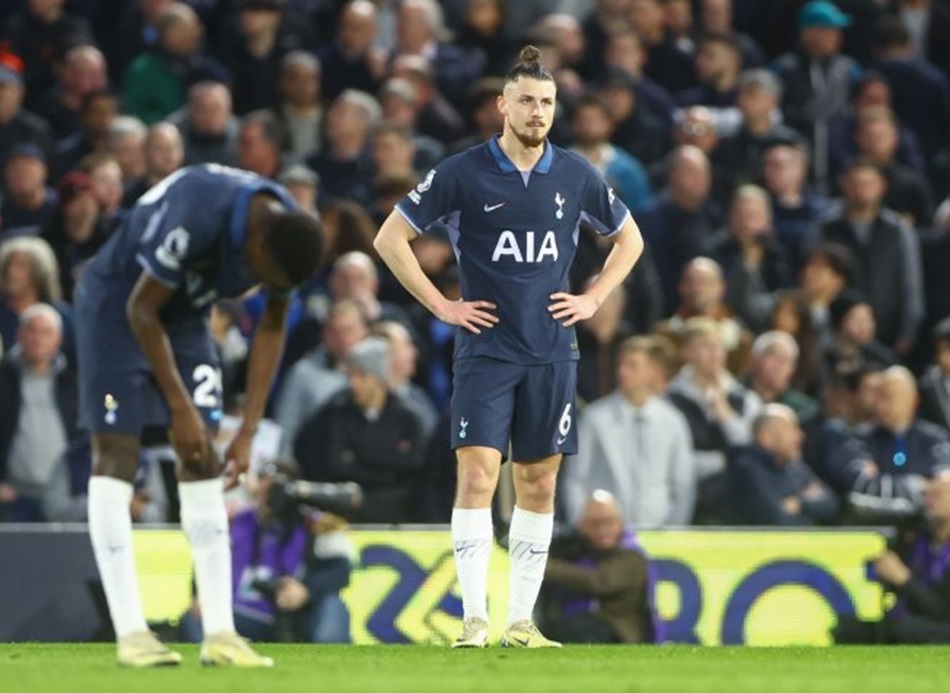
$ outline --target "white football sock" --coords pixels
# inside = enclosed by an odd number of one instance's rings
[[[139,591],[132,544],[132,526],[130,507],[134,489],[131,484],[119,479],[103,476],[92,476],[88,486],[88,525],[97,567],[105,592],[111,618],[117,638],[147,629]]]
[[[509,608],[509,625],[522,620],[531,620],[543,579],[553,530],[554,513],[539,514],[514,507],[509,533],[510,579]]]
[[[489,563],[493,544],[493,532],[491,508],[469,509],[455,508],[452,513],[451,526],[453,540],[456,569],[462,593],[464,619],[479,618],[488,621],[487,600],[487,587]]]
[[[224,632],[234,632],[232,581],[232,563],[228,520],[224,498],[223,479],[217,479],[178,483],[182,526],[189,540],[195,569],[195,576],[205,637]]]

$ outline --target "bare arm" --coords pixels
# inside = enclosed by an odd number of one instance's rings
[[[254,435],[264,412],[272,383],[281,357],[286,331],[286,318],[289,302],[287,298],[270,292],[266,304],[253,336],[250,352],[246,385],[246,395],[241,428],[227,450],[225,459],[229,466],[227,473],[229,487],[236,483],[249,466]]]
[[[640,231],[632,216],[628,216],[620,230],[613,238],[614,246],[611,250],[598,277],[583,294],[575,296],[562,291],[551,295],[552,303],[549,308],[553,318],[560,321],[564,320],[564,326],[569,327],[592,316],[602,304],[606,298],[628,275],[643,252],[644,244]]]
[[[159,316],[161,309],[168,303],[175,291],[174,287],[166,286],[147,273],[143,271],[126,304],[126,311],[130,326],[151,367],[154,376],[164,396],[172,415],[172,442],[181,461],[187,465],[207,466],[209,472],[214,459],[211,436],[195,406],[177,368],[168,334]]]
[[[286,333],[286,319],[289,303],[288,298],[270,293],[253,337],[250,352],[246,388],[246,395],[241,433],[253,436],[264,412],[272,383],[280,361]]]
[[[374,246],[380,256],[403,286],[427,309],[438,318],[447,323],[464,327],[474,333],[480,333],[478,326],[489,328],[498,322],[497,317],[490,313],[497,306],[484,300],[450,302],[435,286],[423,271],[410,246],[410,241],[416,236],[416,232],[398,210],[393,210],[380,229],[374,241]]]

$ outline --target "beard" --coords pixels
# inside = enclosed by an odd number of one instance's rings
[[[538,132],[542,128],[533,128],[525,126],[524,130],[520,131],[512,126],[511,130],[514,135],[523,146],[527,148],[533,148],[542,146],[551,127],[543,128],[543,132]]]

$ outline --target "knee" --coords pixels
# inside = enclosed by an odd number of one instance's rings
[[[518,488],[518,500],[525,505],[527,509],[550,505],[553,501],[556,489],[556,472],[534,473],[529,471],[522,476]]]
[[[496,475],[486,468],[480,465],[461,465],[458,472],[458,481],[459,497],[464,498],[482,498],[486,496],[490,498],[493,495],[496,483]]]
[[[93,475],[109,477],[132,483],[135,477],[139,462],[139,443],[137,437],[131,436],[95,436],[93,443]]]

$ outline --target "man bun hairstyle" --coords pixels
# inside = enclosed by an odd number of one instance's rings
[[[518,61],[509,71],[506,77],[506,82],[514,82],[523,77],[544,81],[555,81],[554,76],[541,63],[542,51],[534,45],[527,45],[519,52]]]
[[[266,249],[277,266],[295,286],[300,284],[312,276],[322,262],[325,249],[325,236],[319,221],[311,215],[303,212],[283,212],[275,215],[265,239]]]

